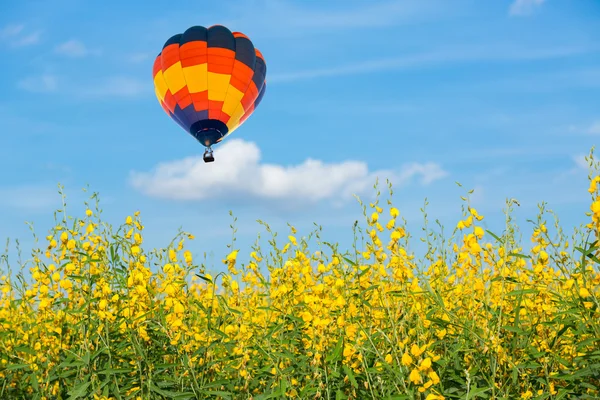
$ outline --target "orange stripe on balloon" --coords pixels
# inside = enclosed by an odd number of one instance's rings
[[[207,53],[207,41],[194,40],[196,41],[185,42],[181,47],[180,53],[182,58],[184,58],[189,56],[193,56],[204,55]]]
[[[191,93],[192,100],[193,100],[195,110],[198,111],[204,111],[209,109],[208,91],[202,91],[204,92],[195,93]]]
[[[264,58],[262,54],[259,50],[255,48],[255,52],[256,56],[261,58],[264,62]]]
[[[251,82],[241,101],[244,110],[248,110],[251,107],[258,96],[259,93],[254,82]]]
[[[171,94],[170,90],[168,90],[165,95],[165,97],[164,101],[168,109],[173,113],[175,108],[176,102],[177,104],[175,97]]]
[[[251,105],[251,106],[244,114],[240,119],[240,125],[244,123],[247,119],[254,111],[254,104]]]
[[[184,68],[198,65],[205,64],[208,62],[207,56],[205,54],[204,56],[200,56],[187,58],[181,60],[182,66]]]
[[[209,62],[208,65],[208,72],[217,73],[226,75],[230,75],[232,69],[231,65],[225,65],[213,64]]]
[[[190,95],[189,91],[186,85],[180,90],[174,94],[174,96],[181,109],[184,109],[191,104],[192,104],[192,99]]]
[[[160,55],[155,58],[153,66],[153,70],[152,72],[153,78],[155,78],[158,72],[162,70],[161,63],[161,55]]]
[[[244,34],[240,32],[232,32],[234,37],[237,38],[245,38],[249,40],[250,40],[249,37]]]
[[[222,101],[215,101],[209,100],[209,107],[208,109],[209,113],[209,118],[212,119],[219,119],[220,113],[221,115],[221,110],[223,103]]]
[[[164,72],[170,67],[179,61],[180,61],[179,54],[179,43],[169,45],[162,50],[162,68]]]
[[[232,75],[241,80],[244,81],[250,82],[252,79],[254,73],[253,69],[252,69],[242,62],[238,60],[236,60],[233,68]]]
[[[229,121],[231,117],[226,113],[222,111],[221,110],[220,116],[217,118],[220,120],[224,123],[227,124]]]
[[[227,66],[229,67],[231,71],[235,58],[225,57],[212,55],[208,55],[208,60],[209,68],[211,65],[216,66]]]
[[[235,52],[229,49],[222,48],[218,47],[211,47],[207,49],[208,51],[208,55],[210,56],[214,56],[230,58],[235,58]]]

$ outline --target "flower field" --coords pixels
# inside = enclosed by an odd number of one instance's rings
[[[355,225],[355,248],[348,252],[319,240],[319,228],[303,236],[292,227],[282,238],[265,225],[269,243],[223,255],[226,272],[214,274],[192,257],[193,235],[182,232],[164,249],[144,248],[142,217],[136,211],[117,229],[101,221],[98,205],[90,206],[81,218],[68,218],[64,209],[57,213],[56,224],[27,265],[13,265],[3,258],[0,286],[0,399],[422,399],[523,399],[600,398],[600,277],[597,238],[600,231],[600,177],[590,176],[590,203],[589,224],[573,232],[565,232],[543,205],[528,231],[522,230],[525,244],[511,218],[512,203],[507,203],[505,230],[496,233],[483,229],[484,217],[466,203],[461,218],[448,234],[427,229],[427,254],[419,260],[408,250],[412,237],[399,210],[393,206],[393,189],[385,200],[379,191],[375,202],[363,205],[364,224]],[[243,265],[236,259],[240,251],[250,255],[251,262]]]

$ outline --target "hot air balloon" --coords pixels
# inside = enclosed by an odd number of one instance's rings
[[[154,62],[153,73],[155,92],[160,104],[164,110],[174,121],[206,147],[203,158],[205,162],[213,162],[214,158],[211,146],[220,142],[243,124],[261,102],[265,92],[266,64],[263,56],[247,36],[239,32],[231,32],[226,26],[215,25],[208,28],[197,26],[191,27],[181,34],[176,34],[167,40]]]

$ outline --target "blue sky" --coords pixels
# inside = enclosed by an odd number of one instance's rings
[[[246,255],[261,228],[255,220],[265,220],[285,238],[287,221],[298,228],[300,237],[310,231],[315,221],[323,226],[325,239],[351,245],[351,224],[362,215],[353,192],[368,200],[376,177],[393,180],[396,203],[414,235],[419,236],[423,201],[427,197],[429,219],[438,218],[451,230],[460,217],[460,196],[475,188],[472,201],[492,230],[501,230],[505,198],[516,198],[521,205],[516,212],[525,235],[531,233],[524,218],[534,218],[540,201],[547,201],[567,228],[585,222],[589,204],[587,170],[581,159],[600,138],[600,3],[594,0],[494,0],[294,1],[286,0],[176,1],[85,2],[73,0],[25,1],[3,4],[0,19],[0,128],[3,134],[0,149],[0,238],[19,239],[25,249],[34,245],[26,221],[32,222],[41,238],[53,224],[52,212],[61,205],[56,184],[64,184],[70,211],[81,216],[85,188],[99,192],[105,220],[117,224],[139,209],[146,227],[146,244],[164,247],[180,227],[198,236],[191,248],[196,255],[212,251],[217,269],[231,239],[229,209],[238,217],[237,247]],[[261,104],[248,121],[215,149],[215,164],[201,162],[203,147],[165,115],[152,92],[152,61],[168,37],[193,25],[221,24],[247,34],[266,58],[268,90]]]

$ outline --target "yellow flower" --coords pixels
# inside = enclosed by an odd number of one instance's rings
[[[170,261],[174,263],[177,261],[177,255],[174,249],[170,248],[168,252],[168,256]]]
[[[188,250],[187,249],[184,253],[184,258],[187,265],[191,265],[192,263],[192,253]]]
[[[426,345],[419,347],[418,345],[414,344],[411,347],[411,354],[416,357],[420,356],[425,350],[426,346]]]
[[[412,383],[417,384],[421,382],[421,376],[418,370],[418,369],[415,368],[410,372],[409,379]]]
[[[377,222],[379,218],[379,214],[377,212],[373,212],[371,216],[372,223],[376,223]]]
[[[477,226],[474,229],[474,234],[478,239],[482,239],[484,235],[484,231],[481,227]]]
[[[421,362],[419,366],[419,369],[422,371],[426,370],[430,368],[431,368],[432,363],[431,358],[428,357],[421,361]]]
[[[425,399],[426,400],[445,400],[445,397],[441,395],[433,394],[435,393],[429,393]]]
[[[226,258],[226,262],[232,263],[230,262],[235,262],[237,258],[238,250],[234,250],[228,254]]]
[[[69,280],[65,279],[60,281],[60,285],[63,289],[68,290],[70,290],[72,287],[72,282]]]
[[[434,385],[437,385],[440,381],[440,379],[436,372],[432,370],[432,371],[429,372],[428,375]]]
[[[522,392],[521,399],[527,400],[533,397],[533,393],[529,390],[523,393]]]

